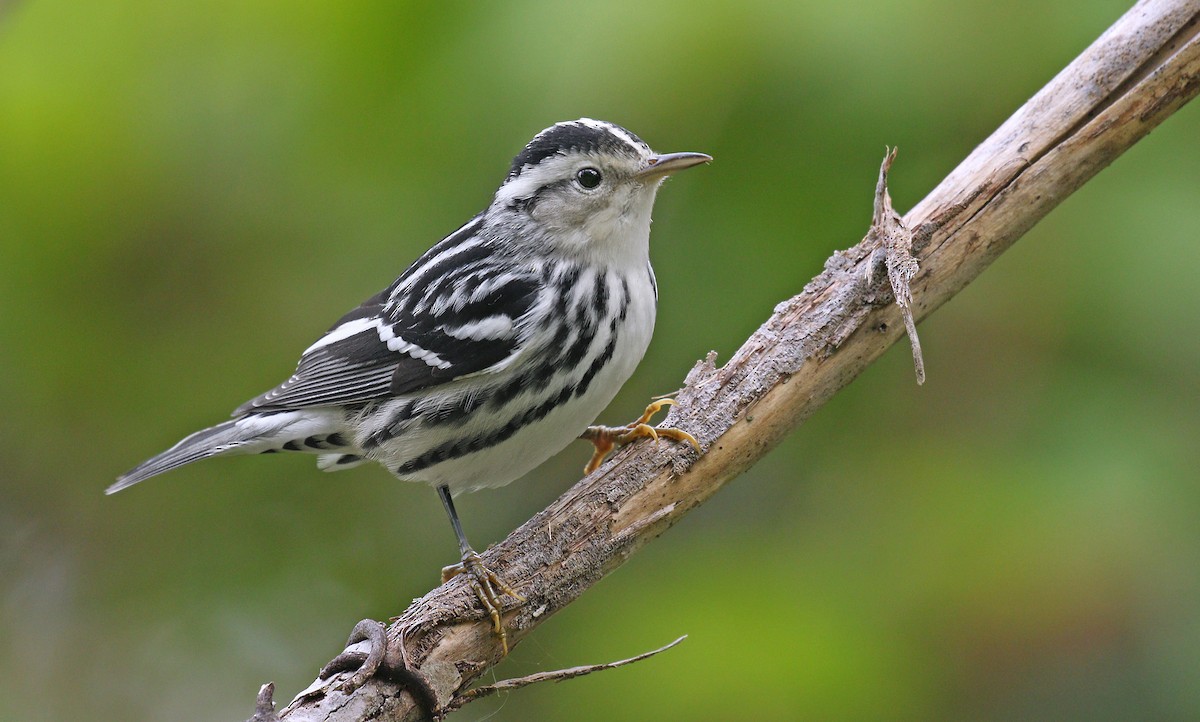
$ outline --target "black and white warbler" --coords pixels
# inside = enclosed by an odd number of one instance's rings
[[[236,408],[231,420],[193,434],[120,477],[106,492],[113,493],[181,465],[212,456],[296,451],[318,454],[318,467],[334,471],[374,460],[401,479],[427,482],[437,488],[454,527],[473,587],[504,640],[499,614],[501,593],[517,594],[484,567],[462,533],[451,494],[507,484],[537,466],[582,434],[598,446],[592,469],[613,445],[656,434],[696,442],[682,431],[651,428],[645,423],[661,404],[652,405],[642,419],[626,427],[588,427],[632,373],[649,344],[655,321],[658,287],[647,255],[652,206],[661,181],[673,172],[712,160],[702,153],[655,154],[639,137],[616,125],[586,118],[554,125],[535,136],[517,156],[488,208],[426,252],[389,286],[346,315],[303,353],[295,373],[279,386]]]

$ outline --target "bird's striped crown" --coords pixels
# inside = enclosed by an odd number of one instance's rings
[[[609,153],[626,155],[632,159],[638,159],[652,153],[648,145],[635,134],[613,123],[585,118],[576,120],[560,122],[538,133],[514,159],[506,178],[506,182],[516,179],[524,171],[538,165],[548,158],[573,153]]]

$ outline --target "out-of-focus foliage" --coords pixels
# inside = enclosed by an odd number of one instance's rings
[[[284,700],[308,682],[360,617],[388,617],[431,586],[456,549],[434,493],[367,467],[327,477],[304,456],[210,460],[107,499],[101,492],[115,475],[287,376],[299,352],[345,310],[385,285],[413,258],[484,205],[519,146],[550,122],[587,115],[625,124],[661,150],[709,151],[717,162],[672,181],[659,197],[653,247],[662,295],[658,331],[647,360],[602,420],[624,422],[712,348],[725,358],[781,299],[798,291],[833,250],[856,243],[868,224],[874,177],[886,143],[901,146],[891,191],[902,211],[1123,12],[1129,0],[865,0],[854,2],[410,3],[387,0],[307,3],[278,0],[27,0],[3,6],[0,39],[0,720],[244,720],[260,683],[274,679]],[[921,329],[931,380],[915,388],[907,346],[893,350],[758,466],[517,648],[498,677],[628,656],[690,633],[685,645],[646,663],[469,707],[460,719],[1059,719],[1200,718],[1200,282],[1200,108],[1186,108],[1052,214]],[[589,451],[572,447],[522,482],[462,499],[460,510],[477,545],[496,541],[574,481]]]

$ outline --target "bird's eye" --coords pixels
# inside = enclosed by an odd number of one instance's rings
[[[600,185],[602,178],[601,173],[596,169],[591,167],[587,167],[579,170],[576,174],[576,179],[580,186],[586,189],[593,189]]]

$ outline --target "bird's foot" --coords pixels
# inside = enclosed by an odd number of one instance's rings
[[[491,618],[495,633],[501,642],[503,654],[508,655],[507,635],[501,617],[503,609],[502,596],[508,595],[524,603],[524,598],[498,576],[484,565],[478,553],[468,549],[464,554],[460,563],[445,567],[441,570],[443,583],[461,574],[466,574],[470,585],[481,605]]]
[[[700,454],[701,449],[696,439],[690,434],[679,429],[668,427],[656,427],[649,424],[650,419],[664,407],[675,405],[675,400],[667,398],[655,401],[648,405],[641,417],[629,424],[617,427],[595,426],[588,427],[579,438],[592,442],[595,447],[594,455],[585,467],[584,473],[589,474],[599,468],[609,454],[621,447],[638,439],[649,438],[658,441],[661,437],[680,442],[687,442]]]

